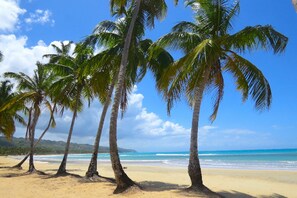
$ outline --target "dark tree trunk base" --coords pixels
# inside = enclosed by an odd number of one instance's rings
[[[113,193],[114,194],[118,194],[123,192],[127,190],[131,187],[134,186],[140,189],[141,189],[141,187],[129,178],[123,170],[124,169],[121,169],[121,173],[122,173],[119,177],[116,182],[117,184],[117,186]]]
[[[91,178],[89,179],[94,178],[95,179],[100,177],[98,171],[94,172],[90,171],[87,171],[85,176],[87,177],[85,178]]]
[[[38,170],[34,168],[36,167],[30,167],[28,171],[26,172],[31,173],[36,173],[37,171]]]
[[[213,198],[223,198],[225,197],[217,193],[210,190],[210,189],[203,185],[201,186],[202,185],[198,186],[193,186],[194,185],[190,186],[190,187],[186,189],[186,191],[191,192],[198,193],[202,195],[205,195],[206,197]]]
[[[54,175],[57,176],[66,176],[71,174],[67,172],[65,166],[60,166],[56,174]]]
[[[45,172],[37,170],[38,169],[33,168],[31,169],[30,169],[25,173],[29,175],[32,174],[43,175],[47,175]]]
[[[71,174],[69,173],[65,170],[61,170],[59,169],[55,175],[55,176],[59,177],[60,176],[67,176]]]
[[[28,172],[30,173],[34,173],[38,171],[36,169],[33,162],[33,157],[31,160],[30,158],[29,168]]]
[[[66,155],[64,155],[63,159],[56,174],[56,176],[64,176],[69,175],[66,170]]]
[[[116,189],[114,190],[113,194],[119,194],[124,192],[132,188],[137,188],[135,189],[141,190],[141,187],[137,184],[133,182],[133,184],[125,184],[121,186],[117,185]]]
[[[88,169],[85,176],[88,178],[97,177],[99,177],[99,174],[97,170],[97,153],[93,153],[92,156]]]

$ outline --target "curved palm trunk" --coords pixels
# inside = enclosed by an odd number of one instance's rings
[[[75,122],[77,114],[78,98],[78,96],[81,94],[77,94],[76,102],[76,106],[73,113],[72,121],[70,127],[66,144],[65,149],[64,155],[58,170],[56,174],[57,175],[63,175],[67,174],[66,168],[67,158],[69,153],[69,149],[72,135]]]
[[[192,124],[190,142],[190,153],[188,169],[188,173],[190,177],[191,181],[191,184],[190,189],[199,190],[204,191],[206,187],[203,185],[202,174],[198,156],[198,132],[199,120],[200,110],[203,94],[208,78],[210,71],[206,69],[202,82],[199,87],[195,90],[195,102],[193,111]]]
[[[110,134],[109,138],[110,144],[110,151],[112,167],[114,172],[117,185],[117,187],[114,192],[115,194],[120,193],[124,191],[130,187],[134,185],[134,182],[127,176],[122,167],[119,156],[117,142],[117,123],[118,113],[120,101],[123,85],[125,80],[125,76],[128,59],[130,45],[131,43],[132,35],[135,24],[140,8],[141,0],[137,0],[135,9],[134,9],[132,18],[127,35],[126,35],[124,48],[122,56],[120,68],[117,85],[115,93],[111,116],[110,121]]]
[[[113,82],[110,87],[107,100],[104,105],[101,115],[99,124],[95,140],[94,144],[94,148],[91,160],[89,165],[88,170],[86,173],[86,177],[90,178],[94,176],[99,176],[99,174],[97,168],[97,158],[99,149],[99,145],[102,132],[107,111],[110,104],[111,99],[114,88],[114,82]]]
[[[36,171],[34,164],[34,158],[33,160],[34,150],[34,142],[35,130],[37,122],[38,122],[39,114],[35,109],[34,111],[34,115],[33,119],[32,124],[30,127],[29,135],[30,137],[30,153],[29,157],[30,155],[29,164],[29,168],[28,172],[31,173],[35,171]]]
[[[38,140],[36,141],[38,142],[35,142],[34,146],[33,146],[35,150],[36,147],[39,143],[43,137],[50,127],[51,123],[53,119],[53,114],[50,119],[46,128],[40,136]],[[12,167],[13,168],[18,168],[20,169],[22,165],[27,159],[30,155],[30,151],[18,164]],[[54,111],[55,111],[56,105],[55,103],[53,110]]]

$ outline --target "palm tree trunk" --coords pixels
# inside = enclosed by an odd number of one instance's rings
[[[128,32],[125,39],[125,43],[122,56],[118,78],[118,80],[113,103],[110,121],[110,134],[109,138],[110,144],[110,151],[112,167],[114,172],[117,185],[117,187],[114,192],[115,194],[120,193],[124,191],[135,184],[126,174],[123,169],[120,160],[118,151],[117,140],[117,123],[118,113],[121,95],[125,78],[126,69],[128,61],[129,50],[131,42],[133,32],[136,20],[138,16],[139,10],[140,10],[141,0],[136,0],[136,6],[134,9],[132,19],[129,28]]]
[[[51,121],[51,118],[47,128],[45,129],[39,138],[35,143],[33,146],[34,148],[34,150],[39,143],[47,131],[50,125]],[[15,168],[21,168],[21,167],[23,164],[27,159],[30,155],[31,152],[30,152],[16,165],[12,167]]]
[[[40,136],[38,140],[36,141],[38,142],[35,142],[34,146],[33,146],[35,150],[36,147],[39,143],[43,137],[50,127],[51,123],[53,119],[53,115],[51,115],[50,119],[46,128]],[[30,155],[30,151],[17,165],[13,166],[13,168],[17,168],[21,169],[22,164],[25,162]],[[55,111],[56,105],[56,103],[53,108],[53,111]]]
[[[64,155],[58,170],[56,174],[57,176],[61,175],[65,175],[67,174],[66,169],[67,158],[69,153],[69,149],[72,135],[75,122],[77,114],[78,101],[79,99],[80,92],[78,92],[76,99],[76,105],[73,114],[72,121],[70,127],[66,144],[65,149]]]
[[[34,142],[35,130],[37,122],[38,122],[39,114],[36,109],[35,107],[34,112],[33,121],[31,126],[30,127],[29,135],[30,137],[30,155],[29,164],[29,168],[28,172],[31,173],[35,171],[36,171],[34,164],[34,158],[33,160],[34,150]]]
[[[202,191],[206,188],[203,184],[202,175],[201,169],[198,156],[198,133],[199,121],[200,109],[204,90],[209,77],[210,72],[208,68],[205,72],[204,77],[201,83],[195,91],[195,100],[192,119],[192,124],[190,142],[190,153],[188,169],[188,173],[190,177],[191,181],[191,185],[190,189],[198,190],[202,190]]]
[[[94,144],[94,148],[91,160],[89,165],[88,170],[86,173],[86,177],[90,178],[94,176],[99,176],[99,174],[97,168],[97,157],[99,149],[99,145],[102,132],[107,111],[110,104],[111,99],[114,88],[114,86],[115,82],[112,82],[112,83],[109,90],[108,97],[105,103],[102,111],[98,128]]]

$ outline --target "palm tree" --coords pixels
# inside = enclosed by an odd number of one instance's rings
[[[92,92],[89,88],[89,84],[88,76],[84,74],[84,68],[89,58],[93,56],[93,51],[88,48],[81,50],[80,46],[78,43],[74,57],[64,53],[52,54],[48,54],[44,56],[50,58],[50,63],[46,64],[47,68],[53,75],[57,77],[55,81],[51,86],[52,92],[52,100],[59,103],[67,108],[69,107],[73,112],[72,120],[69,131],[63,159],[61,163],[57,172],[57,176],[67,174],[66,168],[67,158],[68,157],[70,144],[74,126],[77,115],[82,109],[83,105],[83,96],[89,100],[89,104],[93,96]]]
[[[120,0],[111,0],[111,8],[112,12],[118,15],[122,14],[125,10],[124,8],[129,4],[132,11],[132,15],[128,30],[125,37],[125,42],[122,54],[119,73],[117,79],[116,88],[113,102],[111,115],[110,122],[110,133],[109,137],[110,147],[110,151],[112,167],[114,171],[117,187],[113,193],[120,193],[124,191],[129,187],[134,185],[134,182],[127,176],[122,167],[119,156],[118,152],[117,139],[117,125],[118,111],[119,107],[124,84],[125,82],[126,69],[129,61],[129,50],[131,45],[133,33],[135,30],[135,24],[138,23],[151,27],[155,26],[154,25],[155,18],[162,19],[165,15],[167,9],[166,4],[164,0],[128,0],[124,1]]]
[[[97,158],[100,139],[102,132],[104,121],[110,102],[116,80],[113,76],[117,76],[119,69],[121,56],[125,43],[125,36],[129,26],[129,18],[128,16],[132,10],[125,11],[125,15],[126,16],[115,22],[109,21],[104,21],[98,24],[92,35],[85,39],[85,44],[94,47],[96,44],[106,49],[94,57],[90,62],[92,69],[89,73],[93,74],[94,79],[98,79],[96,74],[98,70],[101,76],[102,71],[110,71],[109,77],[111,82],[109,86],[107,99],[103,101],[104,106],[101,115],[94,146],[94,150],[86,176],[90,178],[94,176],[99,176],[97,169]],[[132,42],[129,54],[129,62],[127,68],[127,73],[120,105],[123,113],[127,106],[127,96],[133,87],[135,83],[140,81],[149,67],[152,71],[156,78],[160,76],[161,70],[174,61],[170,54],[163,49],[158,49],[158,55],[157,53],[150,55],[149,53],[149,49],[153,42],[149,39],[141,40],[141,38],[144,33],[144,29],[142,24],[136,24]],[[94,80],[96,86],[98,86],[98,82]],[[96,63],[96,67],[94,67],[93,63]],[[138,73],[138,67],[140,67],[140,71]]]
[[[56,104],[53,105],[55,106],[53,106],[49,121],[48,122],[47,126],[41,134],[38,139],[34,144],[33,146],[35,150],[36,147],[40,142],[46,133],[49,129],[50,127],[54,128],[56,125],[56,123],[54,117],[54,112],[56,112]],[[21,169],[23,164],[27,159],[30,155],[30,151],[20,162],[12,167],[13,168]]]
[[[34,150],[34,142],[35,130],[39,117],[41,113],[41,108],[40,110],[41,105],[45,105],[49,110],[52,114],[52,108],[50,103],[47,98],[47,93],[49,92],[48,88],[51,83],[51,79],[45,71],[44,67],[41,63],[37,63],[37,68],[34,72],[33,78],[31,78],[27,75],[21,72],[20,73],[8,72],[4,74],[5,77],[12,78],[18,82],[18,86],[17,87],[19,91],[10,101],[6,106],[8,110],[11,106],[18,105],[27,105],[29,115],[26,133],[26,137],[29,137],[30,143],[30,150],[29,171],[27,172],[31,173],[36,171],[34,164],[33,158]]]
[[[239,2],[235,1],[232,5],[226,0],[191,0],[187,2],[187,6],[195,6],[200,5],[200,9],[195,14],[195,22],[181,22],[173,28],[172,32],[164,36],[157,41],[157,45],[170,47],[176,49],[182,49],[185,55],[174,64],[165,72],[158,84],[159,89],[163,90],[167,101],[167,108],[169,113],[173,105],[175,100],[180,99],[182,93],[186,95],[189,103],[193,109],[192,126],[191,131],[190,154],[188,171],[191,181],[191,189],[207,192],[208,190],[203,183],[201,170],[198,157],[198,127],[201,102],[205,89],[212,89],[216,90],[216,96],[214,104],[214,110],[210,118],[212,122],[215,120],[223,94],[224,84],[223,71],[230,72],[236,80],[237,89],[241,91],[244,102],[250,94],[255,102],[255,106],[259,111],[270,107],[272,95],[269,84],[261,71],[253,64],[239,54],[259,48],[271,49],[276,53],[280,53],[284,51],[288,39],[268,25],[264,26],[259,25],[252,27],[247,27],[236,33],[231,34],[232,25],[231,24],[233,19],[239,12]]]
[[[5,107],[15,95],[14,91],[12,93],[13,85],[7,80],[1,82],[0,87],[0,134],[4,134],[6,138],[10,140],[12,138],[13,134],[15,131],[15,121],[17,121],[23,125],[27,125],[25,121],[21,115],[16,112],[20,111],[23,108],[19,105],[15,105],[8,109],[2,110],[1,109]]]

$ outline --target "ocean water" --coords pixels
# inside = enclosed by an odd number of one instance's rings
[[[274,150],[244,150],[222,151],[203,151],[199,153],[200,164],[202,168],[212,168],[235,169],[271,170],[290,170],[297,171],[297,149],[276,149]],[[137,164],[146,166],[160,166],[187,167],[189,158],[189,152],[147,152],[145,153],[139,152],[133,153],[120,153],[120,156],[123,166],[131,164]],[[79,163],[89,163],[92,154],[69,154],[68,161]],[[59,163],[62,159],[63,155],[36,155],[34,160],[45,162]],[[110,163],[110,158],[109,154],[98,154],[98,163]]]

